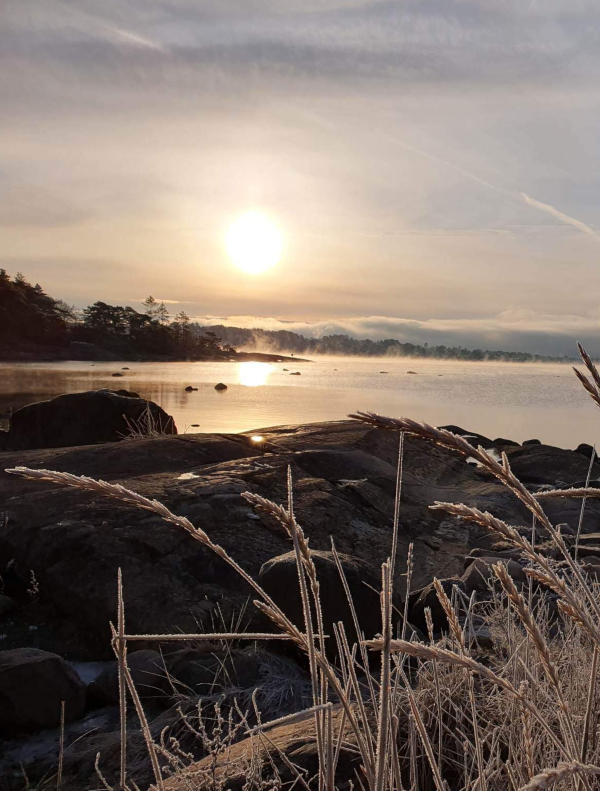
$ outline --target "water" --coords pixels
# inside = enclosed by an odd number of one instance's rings
[[[369,360],[317,358],[313,363],[106,363],[72,362],[0,364],[0,412],[63,393],[102,388],[129,389],[160,404],[175,420],[180,432],[240,432],[274,425],[343,419],[349,412],[361,409],[394,416],[404,416],[438,425],[453,424],[495,438],[499,436],[520,441],[533,438],[564,447],[574,447],[581,442],[600,443],[600,414],[578,382],[568,364],[510,364],[376,359]],[[224,382],[229,388],[222,392],[213,390],[217,382]],[[186,385],[198,386],[198,391],[185,393]],[[112,372],[123,372],[123,378],[112,378]],[[289,375],[300,370],[301,376]]]

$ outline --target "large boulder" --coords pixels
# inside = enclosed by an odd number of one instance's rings
[[[330,654],[337,654],[333,626],[340,621],[344,623],[345,632],[351,645],[358,639],[346,593],[332,553],[328,551],[312,551],[311,554],[317,573],[325,634],[330,636],[327,643]],[[369,640],[382,630],[379,594],[381,587],[381,572],[366,561],[346,554],[341,554],[340,559],[355,609],[360,629]],[[264,589],[301,631],[305,631],[304,617],[298,582],[298,576],[295,553],[289,552],[269,560],[260,568],[259,581]],[[397,595],[395,603],[400,611],[401,601]]]
[[[579,481],[585,481],[590,465],[589,459],[582,453],[542,444],[532,444],[505,448],[513,473],[525,484],[572,484]],[[591,478],[596,479],[600,476],[600,464],[596,461],[592,468]]]
[[[83,716],[85,705],[85,685],[74,670],[58,655],[31,648],[20,648],[0,652],[0,735],[6,737],[22,732],[31,732],[59,725],[61,717],[61,701],[65,702],[65,721],[70,722]]]
[[[12,414],[8,435],[2,441],[4,449],[21,450],[75,446],[119,441],[130,434],[132,429],[151,429],[163,434],[178,434],[172,417],[156,404],[127,391],[113,391],[101,390],[61,395],[50,400],[36,403],[23,407]]]

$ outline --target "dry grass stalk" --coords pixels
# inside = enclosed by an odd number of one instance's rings
[[[569,762],[561,762],[557,767],[553,768],[547,769],[532,778],[529,783],[521,788],[521,791],[545,791],[557,783],[576,775],[583,777],[588,777],[600,775],[600,767],[592,765],[588,765],[575,761]]]
[[[391,563],[390,574],[393,587],[395,566],[397,554],[398,537],[400,517],[400,508],[403,477],[404,439],[404,434],[400,432],[399,439],[399,445],[395,495],[393,527],[391,555]]]
[[[437,646],[432,646],[422,643],[393,639],[389,645],[389,651],[401,653],[428,661],[437,660],[466,669],[477,674],[510,693],[527,708],[536,720],[546,732],[559,752],[567,761],[570,757],[565,747],[552,731],[540,713],[522,693],[507,679],[497,674],[489,667],[476,661],[469,655],[463,655]],[[381,651],[383,647],[382,638],[366,641],[367,646],[370,650]]]
[[[382,564],[381,618],[382,626],[381,672],[377,747],[376,758],[376,766],[375,791],[384,791],[385,785],[385,777],[388,761],[387,749],[390,718],[391,672],[391,656],[389,648],[392,636],[391,607],[392,590],[390,561]]]
[[[126,738],[124,722],[125,718],[125,696],[124,692],[125,684],[130,693],[140,722],[140,726],[143,734],[154,774],[157,787],[160,791],[164,791],[164,784],[160,768],[156,749],[140,698],[131,676],[127,662],[126,650],[122,637],[124,633],[125,611],[121,573],[118,577],[118,631],[111,625],[113,649],[118,661],[120,686],[119,695],[121,710],[121,739]],[[120,781],[122,790],[127,788],[124,777],[126,769],[126,756],[125,749],[122,742],[121,751]]]
[[[562,489],[557,489],[542,491],[534,494],[535,499],[560,498],[596,498],[594,499],[600,498],[600,489],[595,487],[589,488],[580,487],[576,488]]]
[[[600,375],[594,363],[589,355],[579,342],[577,345],[581,357],[587,369],[591,376],[591,380],[586,377],[582,372],[575,368],[573,369],[577,377],[596,405],[600,406]]]
[[[56,785],[57,791],[60,791],[62,780],[64,757],[64,747],[65,713],[65,700],[61,701],[60,723],[59,730],[60,728],[59,743],[59,755],[57,775],[57,781]]]
[[[500,582],[532,641],[537,651],[544,669],[555,691],[562,713],[561,720],[565,738],[574,759],[579,757],[576,747],[577,740],[573,727],[571,713],[563,692],[557,669],[553,661],[546,641],[537,623],[533,617],[523,597],[517,590],[512,579],[509,575],[506,566],[502,563],[493,564],[493,571]]]
[[[125,670],[127,659],[127,642],[125,638],[125,613],[123,597],[122,576],[122,571],[119,567],[118,572],[117,607],[117,634],[113,646],[118,662],[118,690],[120,713],[120,736],[121,742],[120,747],[121,751],[120,760],[120,791],[126,790],[127,744],[126,721],[126,693]]]

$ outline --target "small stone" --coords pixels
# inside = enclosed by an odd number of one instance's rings
[[[228,389],[226,385],[224,383],[220,382],[221,383],[216,384],[214,388],[215,390],[220,391],[224,391]]]

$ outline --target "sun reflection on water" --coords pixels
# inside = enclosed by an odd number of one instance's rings
[[[274,369],[272,365],[266,363],[256,362],[245,362],[238,365],[238,378],[241,385],[251,387],[255,387],[265,385],[269,376]]]

